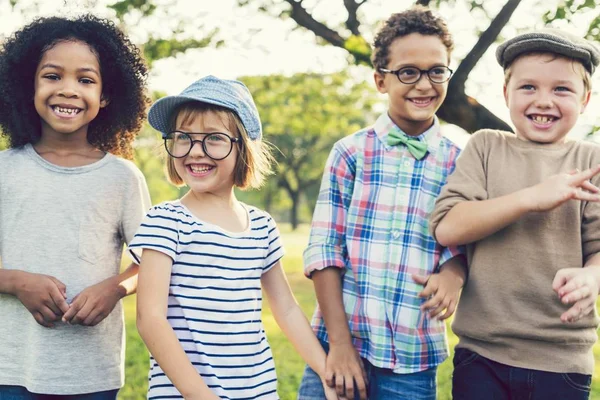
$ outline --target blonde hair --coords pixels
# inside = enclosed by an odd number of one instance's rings
[[[169,119],[169,132],[176,130],[177,119],[181,116],[183,125],[190,123],[196,118],[207,113],[211,112],[219,115],[224,123],[231,132],[235,132],[240,141],[236,143],[238,151],[233,174],[234,185],[240,189],[259,189],[264,183],[266,176],[273,174],[272,167],[275,161],[271,153],[271,145],[261,140],[251,140],[243,124],[235,112],[227,108],[203,102],[193,101],[182,104],[176,108]],[[176,171],[172,157],[167,156],[166,167],[166,174],[168,179],[173,185],[180,187],[186,184]]]
[[[512,67],[517,60],[523,57],[528,56],[549,56],[552,58],[547,62],[553,61],[557,59],[562,59],[570,61],[572,65],[574,71],[580,75],[583,81],[584,87],[584,96],[591,91],[592,87],[591,82],[591,75],[580,61],[567,57],[553,53],[549,52],[531,52],[527,53],[524,53],[515,58],[504,70],[504,85],[507,86],[512,75]]]

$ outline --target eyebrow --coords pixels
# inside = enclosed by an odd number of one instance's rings
[[[53,69],[64,70],[64,67],[55,64],[49,63],[45,63],[47,64],[43,64],[40,68],[40,72],[41,71],[45,69]],[[94,68],[90,67],[82,67],[84,68],[79,68],[78,67],[77,72],[90,72],[95,74],[98,76],[100,76],[99,72]]]

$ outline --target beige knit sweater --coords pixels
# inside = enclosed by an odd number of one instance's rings
[[[552,287],[552,282],[557,271],[563,268],[581,268],[586,260],[600,250],[600,204],[572,200],[549,212],[527,214],[519,220],[494,234],[467,246],[469,270],[468,282],[463,290],[452,328],[460,338],[458,346],[470,349],[485,357],[507,365],[554,372],[592,374],[594,361],[592,347],[597,339],[596,330],[599,320],[595,312],[572,324],[561,323],[560,315],[570,307],[560,302]],[[546,145],[522,141],[509,132],[483,130],[473,135],[457,162],[456,168],[438,198],[431,220],[432,233],[450,209],[459,202],[496,198],[536,184],[554,174],[571,171],[577,168],[584,170],[600,163],[600,146],[587,142],[570,141]],[[594,177],[591,182],[599,186],[600,177]]]

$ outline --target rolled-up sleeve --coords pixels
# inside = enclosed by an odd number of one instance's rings
[[[306,276],[310,277],[312,272],[329,267],[345,268],[347,261],[347,251],[345,243],[346,221],[348,211],[354,186],[355,170],[355,160],[352,151],[342,146],[339,141],[333,148],[328,158],[325,168],[317,201],[314,212],[308,246],[304,252],[304,271]]]

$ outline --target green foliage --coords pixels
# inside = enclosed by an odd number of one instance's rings
[[[122,21],[127,14],[134,10],[140,11],[143,16],[148,16],[152,14],[156,9],[156,5],[150,0],[123,0],[107,6],[114,10],[118,19]]]
[[[290,219],[294,221],[300,200],[310,190],[319,184],[324,164],[333,144],[339,139],[364,127],[372,115],[372,106],[376,101],[375,92],[371,86],[364,82],[354,83],[346,72],[327,75],[311,73],[294,75],[289,77],[280,75],[247,77],[242,78],[252,93],[262,120],[265,139],[277,147],[279,151],[274,154],[278,162],[276,180],[277,186],[285,190],[290,198],[293,210]],[[309,204],[314,203],[314,198],[310,198]]]
[[[159,133],[154,130],[146,123],[136,141],[134,150],[135,152],[134,161],[146,178],[153,205],[168,200],[172,200],[180,197],[180,189],[169,183],[164,172],[165,158],[166,157],[162,141]]]
[[[358,62],[356,64],[362,64],[370,66],[372,64],[364,60],[370,60],[371,55],[372,51],[371,47],[363,36],[351,35],[344,44],[344,48],[351,54],[353,55]]]
[[[556,9],[549,11],[543,15],[543,20],[545,24],[550,24],[558,20],[565,20],[569,22],[573,22],[573,17],[578,13],[586,11],[594,10],[598,4],[596,4],[596,0],[565,0],[560,2]],[[586,38],[594,40],[600,40],[600,15],[598,15],[592,22],[589,27],[586,36]]]
[[[163,39],[159,39],[151,37],[143,46],[144,55],[148,63],[150,64],[154,61],[165,58],[172,57],[191,49],[203,48],[210,45],[217,31],[215,30],[207,35],[207,36],[199,40],[192,38],[181,40],[175,38]]]

